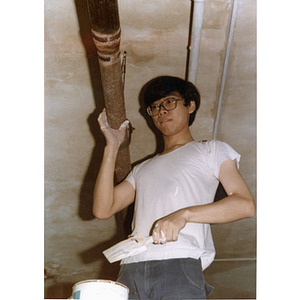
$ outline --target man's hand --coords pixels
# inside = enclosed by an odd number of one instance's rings
[[[154,223],[154,228],[153,226],[152,234],[153,240],[155,244],[163,244],[167,242],[176,241],[177,241],[180,230],[184,228],[187,222],[185,215],[185,211],[184,209],[180,209],[180,210],[174,212],[160,219]]]
[[[127,126],[128,126],[129,122],[128,120],[124,121],[121,125],[118,130],[114,129],[111,128],[108,122],[107,117],[106,111],[107,110],[103,109],[98,118],[98,123],[99,121],[100,128],[106,139],[107,145],[109,145],[119,147],[125,139]]]

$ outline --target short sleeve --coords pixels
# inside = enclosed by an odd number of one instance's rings
[[[226,143],[217,140],[213,140],[209,142],[208,143],[208,150],[210,154],[210,165],[212,169],[213,173],[216,178],[219,178],[219,173],[221,164],[225,161],[229,159],[232,160],[236,160],[238,169],[241,156],[240,154],[236,152],[233,148]]]
[[[130,172],[125,179],[126,180],[130,182],[134,189],[136,189],[134,176],[133,175],[133,170],[131,171]]]
[[[150,160],[150,159],[147,160],[135,166],[130,172],[125,179],[126,180],[130,182],[135,190],[136,190],[136,181],[137,175],[142,166]]]

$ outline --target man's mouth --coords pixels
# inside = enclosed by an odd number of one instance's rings
[[[159,122],[162,124],[170,121],[172,120],[170,119],[165,119]]]

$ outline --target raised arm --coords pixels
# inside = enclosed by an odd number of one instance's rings
[[[253,217],[255,214],[255,206],[253,198],[244,180],[237,169],[237,165],[235,160],[226,160],[221,164],[219,175],[219,179],[228,195],[229,196],[217,202],[209,204],[189,207],[177,211],[157,221],[154,227],[152,234],[155,242],[168,241],[176,241],[180,230],[185,227],[186,223],[190,222],[195,223],[226,223],[236,221],[241,219]]]
[[[117,212],[122,210],[134,201],[135,192],[130,182],[124,181],[114,187],[114,175],[115,165],[119,147],[125,138],[128,122],[127,120],[122,124],[118,130],[115,130],[110,127],[108,123],[105,108],[99,116],[98,121],[101,129],[106,139],[106,144],[102,161],[94,189],[93,202],[93,213],[97,219],[108,219]]]

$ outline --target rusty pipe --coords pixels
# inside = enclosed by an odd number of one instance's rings
[[[120,50],[121,31],[119,19],[118,4],[117,0],[87,0],[93,40],[97,49],[98,59],[100,69],[103,93],[108,122],[112,128],[117,129],[126,119],[126,115],[122,77]],[[124,178],[131,169],[130,155],[129,150],[129,143],[124,142],[125,147],[121,146],[117,157],[115,169],[115,179],[117,183],[123,180]]]
[[[104,100],[108,121],[112,128],[117,129],[126,119],[126,115],[122,77],[120,52],[121,30],[120,26],[117,0],[87,0],[93,40],[97,49],[98,59],[100,70]],[[129,150],[129,135],[121,146],[118,153],[115,166],[115,182],[118,183],[122,181],[131,169],[130,155]],[[123,223],[127,214],[127,209],[123,209],[120,213],[116,214],[116,219],[123,228],[124,237],[127,233]]]

